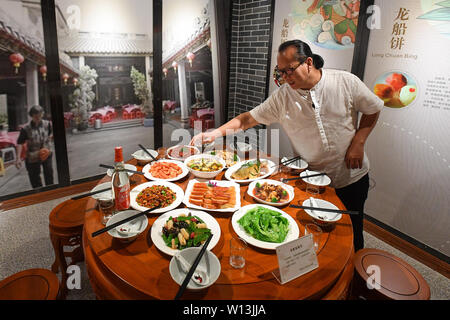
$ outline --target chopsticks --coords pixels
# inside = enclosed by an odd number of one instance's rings
[[[305,209],[321,211],[334,213],[347,214],[354,215],[361,214],[357,211],[340,210],[324,208],[307,206],[294,205],[290,205],[290,207],[295,208],[301,209]]]
[[[92,237],[95,237],[116,227],[121,225],[125,223],[133,220],[141,216],[151,212],[161,207],[161,205],[158,205],[154,207],[144,211],[117,222],[99,230],[92,233]]]
[[[175,300],[179,300],[187,286],[192,277],[192,276],[198,265],[203,255],[213,236],[213,234],[210,234],[210,235],[201,249],[185,278],[181,286],[174,299]]]
[[[110,188],[104,188],[106,189],[102,189],[92,192],[91,192],[84,194],[76,196],[71,198],[71,200],[78,200],[82,198],[86,197],[100,193],[110,190],[112,189]]]
[[[318,173],[320,174],[307,175],[307,176],[291,178],[287,179],[282,179],[282,182],[286,182],[289,181],[302,179],[314,177],[327,175],[324,173]]]
[[[298,160],[301,160],[302,159],[301,156],[297,156],[295,157],[284,161],[283,163],[283,160],[280,164],[281,165],[285,165],[285,166],[294,162]],[[273,166],[272,167],[272,168],[280,165],[278,165],[278,164]]]
[[[154,160],[152,161],[157,161],[157,159],[149,152],[148,151],[143,145],[139,144],[137,145],[148,155]]]
[[[131,170],[124,168],[124,171],[129,172],[136,174],[145,175],[145,173],[138,171]],[[98,165],[103,168],[112,169],[114,170],[116,168],[113,166],[105,165],[103,164]]]

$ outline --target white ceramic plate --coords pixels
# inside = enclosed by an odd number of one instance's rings
[[[250,184],[248,188],[247,193],[258,202],[268,205],[273,206],[280,207],[285,205],[289,203],[293,200],[295,195],[293,187],[289,185],[285,184],[280,181],[268,179],[261,179],[263,180],[254,181]],[[289,196],[287,201],[278,203],[270,202],[265,201],[258,198],[253,194],[253,192],[258,182],[261,186],[265,183],[266,183],[283,187],[288,193],[288,197]]]
[[[209,211],[216,212],[234,212],[239,209],[241,205],[240,198],[240,186],[234,182],[226,181],[211,180],[211,182],[217,183],[217,186],[224,187],[234,187],[236,191],[235,205],[233,208],[219,209],[209,209],[193,204],[189,202],[190,195],[193,189],[194,184],[201,182],[195,179],[189,181],[183,201],[184,204],[188,207],[196,209]]]
[[[200,154],[200,150],[197,147],[193,146],[183,145],[185,146],[176,145],[178,146],[174,146],[167,149],[167,154],[168,158],[174,160],[183,161],[189,157],[191,156],[187,156],[181,157],[175,155],[171,156],[170,153],[170,151],[176,148],[180,148],[180,147],[192,149],[194,150],[194,154],[192,155],[196,155]]]
[[[315,210],[308,209],[304,209],[307,214],[308,214],[315,219],[325,222],[329,223],[330,222],[334,222],[338,221],[342,218],[342,214],[338,214],[334,213]],[[339,210],[339,208],[332,203],[321,199],[314,198],[317,204],[317,207],[321,208]],[[304,206],[313,206],[310,199],[306,199],[302,204]],[[320,216],[325,218],[326,219],[322,219],[318,217]]]
[[[266,159],[260,159],[261,163],[263,161],[267,161],[268,165],[268,173],[265,174],[257,178],[244,180],[238,180],[231,178],[232,174],[242,167],[242,165],[251,161],[256,161],[256,159],[251,159],[249,160],[240,162],[231,167],[226,171],[224,175],[227,180],[233,181],[237,183],[244,183],[242,184],[250,183],[254,181],[264,179],[268,177],[274,173],[276,169],[276,167],[275,163],[270,160]]]
[[[301,159],[299,160],[301,161],[297,160],[287,165],[287,167],[288,167],[295,170],[303,170],[307,168],[308,167],[308,163],[305,160]],[[282,162],[285,162],[289,160],[289,158],[285,157],[283,157],[282,160]]]
[[[166,222],[170,217],[177,217],[182,214],[188,215],[190,211],[192,216],[197,216],[201,219],[206,223],[207,228],[210,229],[213,236],[209,244],[207,249],[211,250],[215,247],[219,240],[221,235],[221,230],[220,226],[214,217],[205,212],[201,211],[193,210],[186,208],[178,209],[163,214],[156,219],[151,228],[151,238],[156,247],[162,252],[171,256],[180,251],[167,246],[162,237],[162,229]]]
[[[136,166],[130,164],[126,164],[124,165],[125,169],[136,171],[138,171],[136,167]],[[111,177],[114,171],[113,169],[108,169],[107,171],[107,175]],[[134,174],[135,173],[129,172],[127,172],[128,176],[130,176]]]
[[[232,226],[237,235],[248,243],[256,247],[264,249],[274,250],[280,245],[296,239],[299,237],[299,229],[297,224],[295,220],[288,214],[281,210],[277,208],[265,205],[257,204],[251,204],[243,207],[238,211],[233,214],[232,219]],[[266,208],[271,210],[280,212],[289,222],[289,230],[284,241],[281,243],[275,243],[262,241],[256,239],[245,231],[243,227],[237,221],[246,214],[250,210],[258,206]]]
[[[152,181],[154,182],[149,182],[141,184],[132,189],[130,193],[131,207],[139,211],[144,211],[149,209],[149,208],[141,206],[135,201],[139,193],[146,188],[156,185],[168,187],[176,194],[176,198],[174,202],[170,205],[166,207],[157,209],[151,213],[161,213],[169,211],[174,209],[180,205],[183,201],[184,193],[182,189],[177,185],[173,183],[169,182],[161,181]]]
[[[110,188],[110,190],[100,193],[92,195],[91,197],[97,200],[109,200],[113,199],[112,188],[111,182],[108,182],[97,185],[89,192],[94,192],[98,190],[109,188]]]
[[[167,182],[175,181],[179,180],[185,177],[189,172],[188,168],[182,162],[175,160],[169,160],[165,159],[167,160],[160,160],[148,164],[143,167],[142,171],[147,179],[157,181],[169,181]],[[177,165],[182,169],[182,173],[177,176],[174,178],[167,179],[155,178],[150,172],[151,167],[158,162],[160,162],[173,163]]]
[[[326,186],[330,184],[331,183],[331,179],[328,176],[324,175],[325,176],[320,176],[303,179],[303,181],[309,184],[317,186]],[[321,173],[322,172],[306,170],[300,173],[300,177],[302,177],[317,174]]]

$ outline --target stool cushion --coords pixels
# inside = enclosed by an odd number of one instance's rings
[[[88,197],[77,200],[67,200],[61,203],[52,210],[49,216],[49,222],[51,227],[59,229],[82,228],[84,222],[84,218],[86,210],[86,205],[89,198]]]
[[[403,260],[387,252],[376,249],[362,249],[356,253],[354,260],[356,273],[366,282],[372,274],[367,272],[370,266],[376,266],[380,268],[380,280],[378,293],[389,299],[400,300],[428,300],[430,297],[430,290],[428,284],[416,270]]]
[[[5,279],[0,282],[0,300],[54,300],[57,298],[59,290],[59,281],[56,275],[50,271],[45,269],[30,269],[15,274]]]

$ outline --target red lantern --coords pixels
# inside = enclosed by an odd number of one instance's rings
[[[39,69],[43,77],[43,80],[46,81],[47,69],[46,65],[44,65],[39,68],[41,69]]]
[[[78,83],[78,79],[77,78],[73,78],[73,83],[76,87]]]
[[[13,65],[15,68],[15,72],[17,75],[18,71],[18,67],[19,68],[21,63],[24,61],[24,57],[19,53],[14,53],[9,56],[10,61]]]
[[[69,78],[69,75],[66,73],[65,72],[62,76],[63,80],[64,80],[64,84],[67,85],[67,82]]]
[[[173,61],[172,66],[174,68],[175,74],[177,71],[178,63],[175,61]]]
[[[190,64],[190,65],[192,69],[192,62],[195,57],[195,54],[191,52],[189,52],[186,57],[187,57],[188,60]]]
[[[163,72],[165,76],[166,77],[167,77],[168,69],[167,68],[163,68]]]

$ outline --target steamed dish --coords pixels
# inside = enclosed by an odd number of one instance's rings
[[[246,212],[247,213],[236,222],[243,227],[245,231],[255,239],[267,242],[281,243],[285,240],[289,230],[289,222],[286,218],[282,216],[280,212],[261,207],[258,206]]]
[[[261,161],[253,160],[255,161],[250,161],[244,164],[237,170],[233,173],[232,172],[231,178],[237,180],[244,180],[255,179],[268,173],[269,171],[268,165],[267,161]]]

